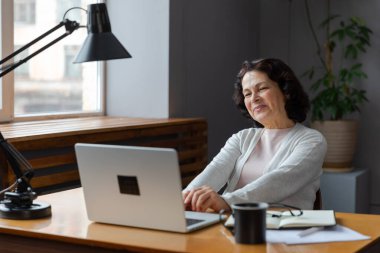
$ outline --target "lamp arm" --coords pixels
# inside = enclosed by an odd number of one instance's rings
[[[25,192],[31,190],[31,186],[29,182],[33,176],[33,171],[32,167],[29,163],[19,151],[13,147],[13,145],[7,142],[3,136],[0,131],[0,147],[4,152],[4,154],[12,169],[16,177],[18,182],[16,192]]]
[[[12,170],[16,176],[16,182],[9,187],[1,191],[2,195],[4,192],[4,199],[0,201],[0,208],[2,212],[15,209],[16,210],[20,208],[27,208],[28,211],[33,205],[33,200],[37,199],[37,194],[33,190],[30,184],[30,180],[31,180],[34,174],[32,167],[29,163],[20,152],[15,149],[12,144],[8,143],[0,132],[0,147],[4,154],[6,159],[9,163]],[[50,208],[45,208],[44,206],[43,210],[50,213]]]
[[[12,144],[8,143],[0,132],[0,147],[4,152],[4,154],[12,169],[18,181],[17,186],[16,192],[24,192],[31,191],[31,187],[29,182],[33,176],[33,171],[32,167],[19,151],[14,148]],[[6,57],[0,61],[0,65],[13,58],[20,53],[31,46],[55,31],[65,25],[66,32],[62,35],[52,41],[39,49],[25,58],[20,60],[16,63],[10,64],[3,68],[5,70],[0,73],[0,77],[2,77],[30,59],[72,33],[72,32],[76,30],[81,26],[76,21],[72,21],[67,18],[54,27],[22,47]]]
[[[36,55],[45,50],[62,39],[69,35],[74,31],[81,27],[76,21],[72,21],[68,19],[64,19],[66,20],[60,22],[59,24],[38,37],[27,44],[6,57],[0,61],[0,65],[13,58],[20,53],[45,37],[63,26],[65,26],[66,32],[62,35],[52,41],[39,49],[25,58],[20,60],[16,63],[6,67],[4,71],[0,73],[0,77],[4,76],[5,75],[10,72]]]
[[[33,171],[32,167],[19,151],[14,148],[12,144],[8,143],[0,132],[0,147],[4,152],[4,154],[12,169],[17,179],[17,187],[15,191],[20,193],[25,192],[31,192],[31,186],[29,182],[33,176]],[[10,64],[3,68],[5,70],[0,73],[0,78],[10,72],[36,55],[45,50],[62,39],[69,35],[80,27],[79,23],[66,19],[60,22],[59,24],[14,52],[0,61],[0,65],[13,58],[20,53],[31,46],[63,26],[65,26],[66,32],[49,43],[39,49],[25,58],[18,61],[18,62]]]

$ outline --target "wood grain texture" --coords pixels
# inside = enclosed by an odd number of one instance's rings
[[[295,245],[275,244],[246,245],[236,244],[231,233],[220,224],[187,234],[176,233],[128,227],[111,225],[91,222],[87,218],[82,189],[78,188],[71,190],[40,196],[38,200],[50,203],[52,207],[53,217],[36,220],[21,221],[0,219],[0,252],[92,252],[141,252],[210,252],[221,253],[228,252],[287,253],[301,252],[310,253],[330,253],[343,252],[347,253],[358,252],[380,252],[380,215],[373,215],[342,213],[336,213],[337,223],[369,236],[370,240]],[[15,247],[10,249],[7,247]]]
[[[58,186],[67,183],[73,184],[79,180],[74,149],[75,143],[98,143],[173,148],[178,151],[183,186],[187,185],[207,164],[207,122],[203,119],[156,119],[134,118],[101,116],[97,117],[89,117],[66,119],[0,124],[0,130],[6,139],[25,156],[35,170],[36,174],[31,183],[37,192],[50,186]],[[2,188],[14,181],[14,175],[2,158],[0,164],[0,172],[2,176]]]

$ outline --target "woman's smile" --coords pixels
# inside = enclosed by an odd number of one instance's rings
[[[258,106],[254,106],[253,111],[256,113],[260,112],[266,108],[268,106],[264,105],[256,105]]]

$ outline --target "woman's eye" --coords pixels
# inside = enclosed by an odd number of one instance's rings
[[[248,93],[244,94],[244,97],[248,97],[252,94],[251,93]]]
[[[259,91],[265,90],[269,87],[261,87],[260,86]]]

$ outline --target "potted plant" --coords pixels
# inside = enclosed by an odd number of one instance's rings
[[[310,11],[308,1],[304,0],[309,27],[312,33],[317,49],[317,56],[319,60],[319,66],[313,66],[305,73],[312,82],[311,88],[315,96],[311,99],[312,111],[312,126],[324,134],[328,145],[328,149],[324,165],[324,170],[337,171],[347,171],[352,169],[352,159],[356,142],[357,120],[347,120],[347,116],[355,112],[359,112],[360,107],[367,99],[365,90],[358,88],[358,83],[363,79],[368,78],[362,67],[362,63],[359,62],[359,56],[364,53],[370,45],[370,38],[372,31],[367,27],[362,19],[358,17],[351,17],[347,19],[343,19],[338,15],[332,15],[330,12],[330,0],[327,0],[327,18],[321,23],[320,28],[324,29],[325,33],[324,44],[320,43],[315,30],[311,21]]]

